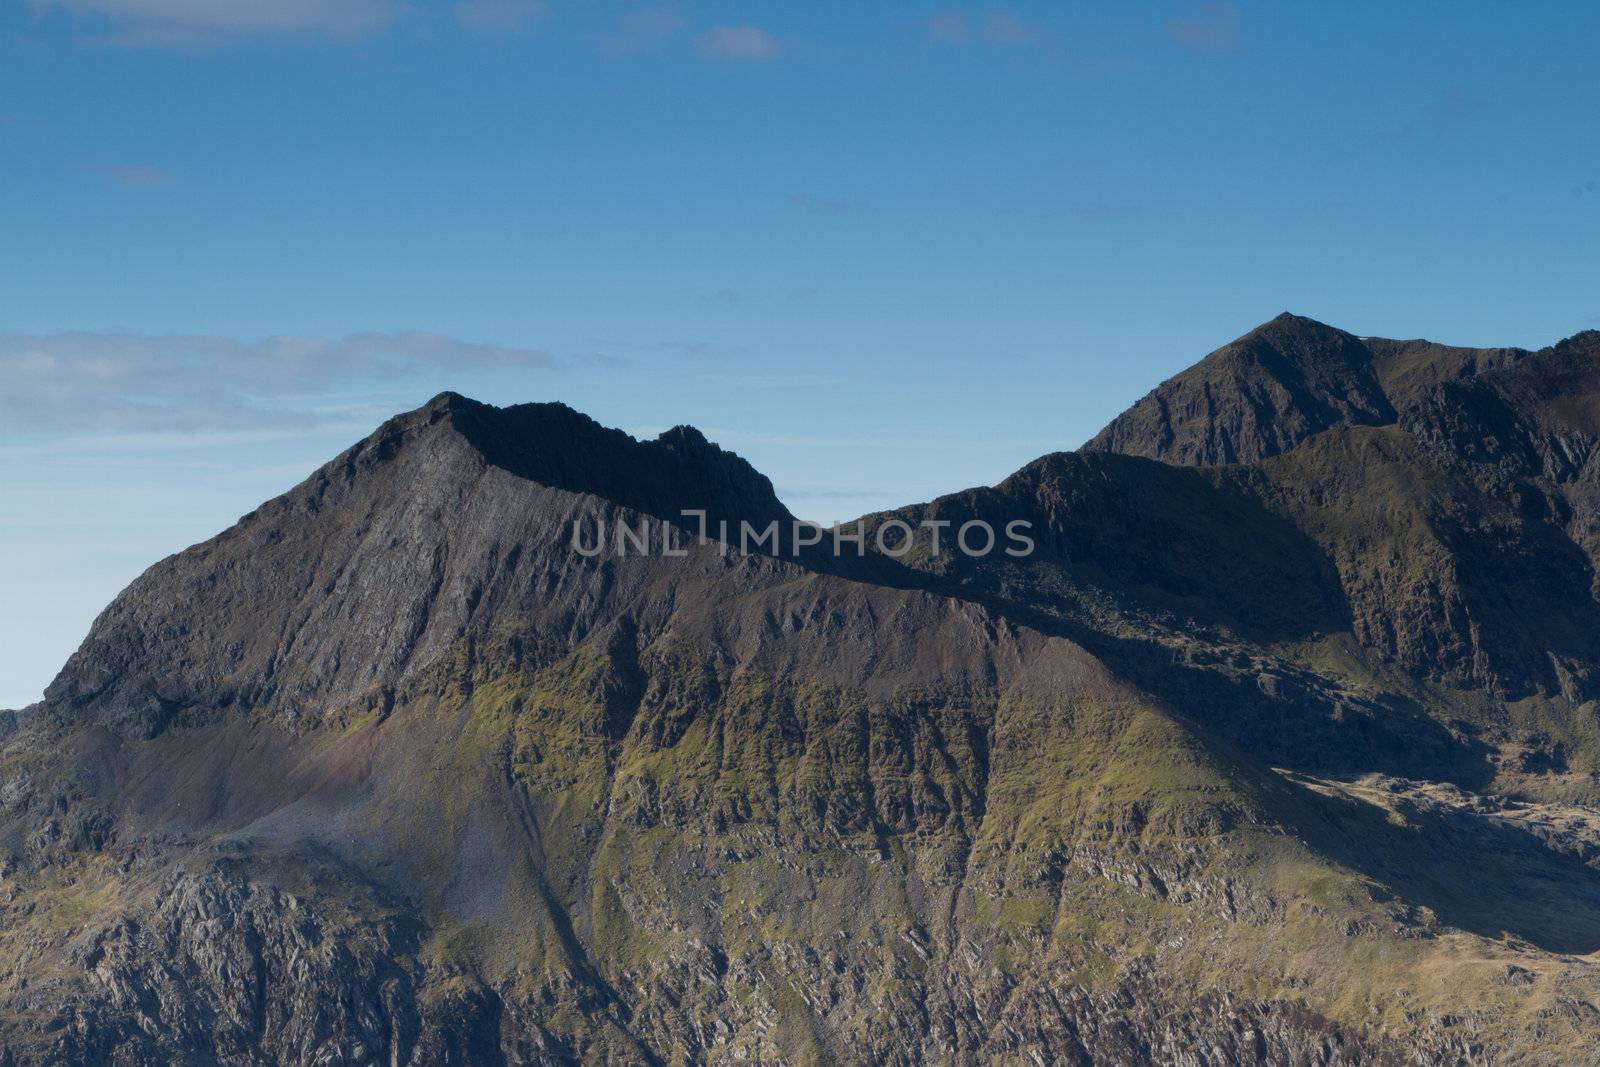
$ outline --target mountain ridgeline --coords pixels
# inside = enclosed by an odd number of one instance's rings
[[[1600,332],[1535,351],[1372,339],[1283,314],[1160,385],[1079,450],[1040,457],[1001,483],[862,518],[866,553],[731,551],[683,518],[765,527],[795,521],[763,475],[687,426],[641,442],[556,403],[494,408],[451,393],[398,417],[223,533],[154,565],[106,609],[39,703],[6,720],[0,738],[0,1065],[854,1064],[1102,1063],[1203,1064],[1600,1063]],[[1030,522],[1030,555],[875,548],[890,525],[1021,521]],[[674,552],[577,552],[573,529],[678,524]]]

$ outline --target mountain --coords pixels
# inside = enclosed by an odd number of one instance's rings
[[[1286,312],[1240,337],[1156,388],[1105,427],[1083,449],[1137,455],[1183,465],[1249,464],[1285,452],[1313,436],[1336,426],[1389,426],[1437,385],[1484,378],[1519,364],[1533,353],[1517,348],[1464,349],[1421,340],[1400,341],[1355,336],[1316,321]]]
[[[598,587],[636,574],[570,573],[570,527],[585,505],[674,518],[685,506],[707,509],[710,521],[791,519],[767,479],[687,426],[642,443],[556,403],[496,409],[447,392],[416,411],[394,418],[290,492],[252,512],[221,536],[160,562],[113,602],[45,695],[47,703],[139,736],[152,736],[173,719],[194,722],[230,711],[253,711],[293,718],[401,685],[464,639],[510,618],[537,633],[591,626]],[[585,586],[560,599],[538,583],[558,580]]]
[[[554,403],[497,409],[449,393],[397,418],[225,532],[153,566],[109,606],[44,696],[0,733],[0,1064],[990,1063],[1600,1063],[1600,834],[1599,333],[1534,352],[1378,340],[1282,315],[1159,387],[1079,452],[1046,455],[997,484],[862,518],[865,549],[793,548],[793,519],[760,473],[686,426],[640,442]],[[975,521],[1003,532],[993,552],[968,552],[959,537]],[[776,525],[781,539],[742,546],[733,531]]]
[[[1282,453],[1321,431],[1337,425],[1384,425],[1394,421],[1395,412],[1379,381],[1372,351],[1356,337],[1306,318],[1284,313],[1214,352],[1184,372],[1161,384],[1087,443],[1084,450],[1139,455],[1188,466],[1251,462]]]
[[[1597,481],[1600,477],[1600,332],[1588,331],[1543,351],[1456,348],[1425,342],[1357,338],[1308,319],[1283,314],[1161,386],[1106,427],[1084,450],[1157,458],[1165,463],[1208,467],[1213,482],[1236,485],[1315,542],[1338,573],[1354,641],[1411,674],[1487,692],[1500,700],[1557,693],[1580,704],[1600,695],[1593,667],[1600,659],[1600,620],[1595,599]],[[1364,403],[1354,403],[1350,381],[1360,381]],[[1346,378],[1330,372],[1329,366],[1352,369]]]

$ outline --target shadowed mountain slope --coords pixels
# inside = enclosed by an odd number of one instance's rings
[[[879,1063],[1213,1063],[1600,1062],[1591,1003],[1600,995],[1600,728],[1595,724],[1596,334],[1535,353],[1363,340],[1304,319],[1281,316],[1161,387],[1082,452],[1046,455],[999,484],[864,519],[870,544],[891,523],[948,522],[944,552],[919,535],[862,559],[742,553],[679,530],[682,553],[575,550],[572,530],[675,520],[685,508],[756,526],[791,519],[765,478],[688,427],[642,443],[556,404],[496,409],[447,393],[380,430],[217,537],[157,564],[110,605],[45,696],[0,739],[0,1064]],[[953,552],[951,532],[971,520],[1028,522],[1035,551],[1021,558]]]
[[[1591,330],[1544,350],[1454,348],[1429,342],[1360,339],[1306,319],[1282,315],[1164,384],[1101,432],[1085,449],[1150,456],[1178,464],[1217,467],[1209,479],[1241,488],[1314,542],[1338,573],[1352,634],[1363,647],[1405,670],[1448,685],[1483,689],[1499,697],[1557,694],[1580,703],[1595,697],[1600,645],[1600,606],[1596,601],[1600,466],[1593,461],[1600,432],[1600,333]]]

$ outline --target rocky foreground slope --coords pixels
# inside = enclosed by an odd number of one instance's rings
[[[1162,385],[1079,452],[1044,456],[1000,484],[862,520],[870,540],[894,523],[1028,520],[1037,549],[1025,558],[931,550],[743,554],[680,529],[681,555],[575,551],[572,526],[660,524],[691,508],[733,525],[791,521],[766,478],[687,427],[641,443],[556,404],[495,409],[449,394],[398,418],[220,536],[157,564],[112,603],[45,695],[0,740],[0,1064],[1069,1063],[1600,1063],[1600,581],[1600,333],[1535,352],[1378,340],[1283,315]]]

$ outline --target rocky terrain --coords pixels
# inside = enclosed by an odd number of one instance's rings
[[[1044,456],[1000,483],[862,519],[870,543],[892,523],[1028,520],[1037,550],[1024,558],[931,550],[744,554],[698,536],[684,509],[733,525],[792,520],[764,477],[687,426],[641,443],[556,403],[496,409],[450,393],[397,418],[228,530],[152,567],[109,606],[38,705],[0,718],[0,1064],[475,1065],[582,1063],[1600,1064],[1600,332],[1534,352],[1364,338],[1286,314],[1219,350],[1146,396],[1081,450]],[[572,530],[676,522],[681,554],[575,551]]]

